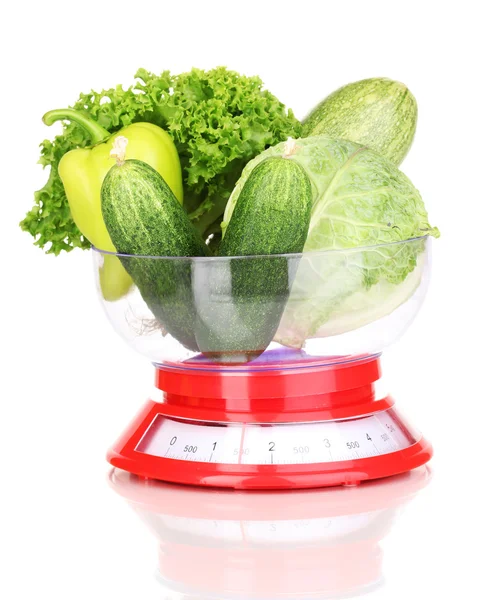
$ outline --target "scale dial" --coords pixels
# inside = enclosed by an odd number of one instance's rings
[[[136,451],[154,456],[173,460],[232,465],[283,465],[310,464],[348,461],[375,457],[406,449],[417,441],[416,435],[403,425],[404,421],[399,419],[394,408],[373,414],[346,420],[300,423],[261,424],[251,423],[238,424],[230,423],[203,422],[173,418],[157,415],[137,446]]]

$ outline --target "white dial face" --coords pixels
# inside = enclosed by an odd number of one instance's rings
[[[416,440],[401,424],[394,409],[389,410],[358,418],[338,421],[274,424],[232,424],[189,421],[168,418],[158,415],[137,446],[137,451],[155,456],[176,460],[226,464],[265,465],[278,465],[337,462],[368,458],[390,453],[407,448]]]

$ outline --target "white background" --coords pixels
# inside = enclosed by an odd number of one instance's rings
[[[476,593],[473,555],[477,556],[477,482],[479,437],[477,247],[479,220],[479,92],[477,74],[479,48],[473,2],[296,2],[62,2],[10,3],[2,9],[0,131],[2,265],[1,290],[1,452],[2,478],[0,544],[3,552],[0,595],[10,600],[33,597],[64,598],[170,598],[154,579],[157,543],[123,502],[107,488],[105,451],[142,403],[152,381],[152,366],[122,343],[110,327],[95,296],[90,253],[78,251],[58,257],[44,255],[16,225],[31,206],[33,191],[42,186],[47,174],[36,164],[40,140],[55,133],[41,123],[43,112],[73,103],[79,92],[130,83],[140,65],[155,72],[168,68],[173,72],[224,65],[248,75],[260,74],[266,86],[302,118],[313,105],[340,85],[366,77],[385,76],[405,82],[415,94],[419,107],[419,123],[413,148],[401,167],[422,193],[433,225],[439,226],[443,236],[433,244],[434,274],[424,308],[406,336],[384,356],[384,368],[401,407],[434,444],[433,481],[414,501],[383,545],[386,586],[371,596],[380,599],[435,597],[446,594]]]

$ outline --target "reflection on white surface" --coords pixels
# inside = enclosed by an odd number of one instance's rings
[[[380,545],[400,511],[430,480],[430,471],[425,467],[400,476],[364,484],[358,487],[276,492],[245,492],[192,488],[139,479],[123,471],[113,470],[110,476],[111,487],[124,498],[158,538],[159,544],[158,576],[166,595],[160,596],[161,600],[266,599],[326,599],[363,596],[382,584],[382,553]]]

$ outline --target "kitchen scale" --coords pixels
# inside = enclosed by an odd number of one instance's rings
[[[376,590],[383,585],[383,552],[380,545],[406,506],[430,482],[430,473],[426,466],[405,474],[351,488],[247,493],[243,492],[203,488],[193,488],[140,479],[115,468],[109,478],[111,488],[125,500],[158,540],[158,558],[157,577],[164,597],[171,600],[218,599],[323,599],[354,597]]]
[[[248,489],[304,488],[343,485],[356,485],[363,481],[404,473],[426,463],[432,456],[431,446],[399,413],[392,398],[382,386],[380,360],[381,350],[401,335],[416,314],[423,299],[427,285],[429,242],[424,238],[386,246],[354,249],[340,252],[294,255],[301,265],[295,265],[288,302],[278,331],[294,332],[296,314],[303,308],[305,300],[318,306],[335,300],[340,318],[333,312],[324,329],[304,341],[301,348],[291,348],[275,340],[257,356],[245,362],[218,362],[197,350],[188,349],[166,332],[147,307],[136,287],[121,301],[103,303],[109,317],[119,332],[132,346],[149,357],[155,366],[155,389],[137,416],[107,454],[112,465],[142,477],[183,484]],[[415,267],[403,283],[396,285],[380,282],[380,294],[373,285],[369,294],[349,292],[354,272],[377,252],[418,256]],[[189,281],[197,306],[198,320],[202,315],[202,298],[207,297],[209,316],[212,302],[217,302],[220,311],[229,301],[234,310],[233,299],[205,291],[210,281],[218,281],[217,269],[218,258],[196,258],[122,257],[122,260],[170,261],[170,269],[189,261]],[[296,291],[295,284],[307,273],[311,288]],[[101,272],[103,253],[94,250],[97,272]],[[338,329],[334,319],[346,325]],[[328,288],[321,278],[326,272]]]

